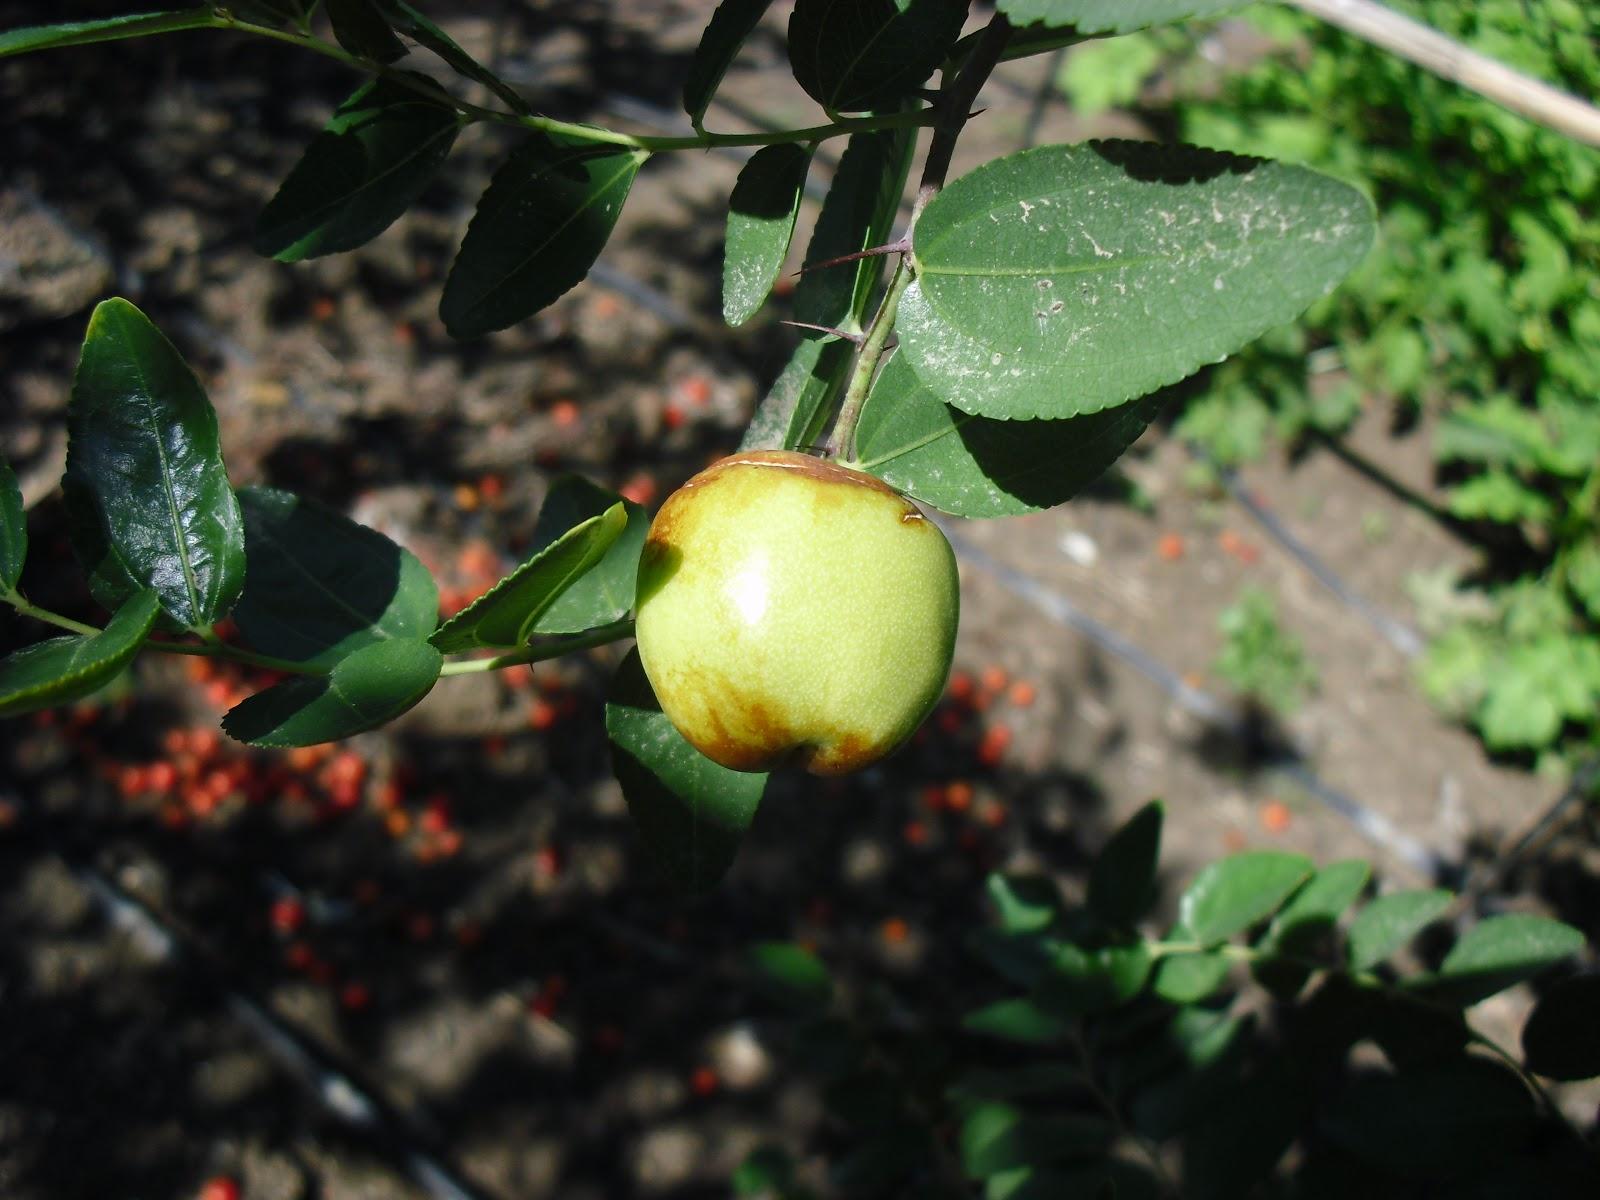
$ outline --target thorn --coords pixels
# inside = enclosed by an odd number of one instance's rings
[[[847,340],[858,346],[862,345],[865,339],[863,334],[851,333],[835,327],[800,321],[784,319],[779,322],[785,325],[822,332],[834,335]]]
[[[911,244],[908,238],[903,237],[893,242],[857,252],[803,265],[795,274],[800,275],[829,267],[867,258],[897,253],[908,253],[911,249]]]

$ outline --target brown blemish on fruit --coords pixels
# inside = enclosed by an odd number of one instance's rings
[[[923,514],[899,492],[877,477],[806,454],[789,451],[745,451],[723,458],[696,475],[683,485],[683,490],[708,485],[728,471],[740,467],[768,468],[793,472],[824,483],[850,485],[867,488],[890,496],[905,506],[902,521],[925,520]],[[671,503],[670,499],[661,511],[663,515]]]

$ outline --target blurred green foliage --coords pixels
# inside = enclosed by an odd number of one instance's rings
[[[1278,623],[1275,603],[1269,593],[1251,586],[1242,592],[1237,602],[1219,614],[1219,627],[1223,637],[1223,646],[1213,668],[1238,693],[1281,717],[1292,714],[1317,682],[1317,670],[1307,658],[1301,641]]]
[[[1383,397],[1429,429],[1449,512],[1497,548],[1496,567],[1438,631],[1419,673],[1429,695],[1476,728],[1495,751],[1574,752],[1600,742],[1600,211],[1600,154],[1316,21],[1259,5],[1246,16],[1270,48],[1251,65],[1217,80],[1205,49],[1240,44],[1240,24],[1142,34],[1139,52],[1111,40],[1075,50],[1059,80],[1071,99],[1090,108],[1139,93],[1184,141],[1306,163],[1359,183],[1373,195],[1382,222],[1379,244],[1362,268],[1300,322],[1217,367],[1179,420],[1179,431],[1225,465],[1258,456],[1273,434],[1292,439],[1314,430],[1337,436],[1359,413],[1365,397]],[[1581,96],[1600,95],[1600,7],[1578,2],[1397,0],[1397,7],[1502,61]]]

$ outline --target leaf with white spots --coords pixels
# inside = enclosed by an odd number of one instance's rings
[[[897,326],[908,365],[934,394],[964,412],[999,419],[1063,418],[1098,412],[1180,380],[1207,363],[1219,361],[1329,292],[1362,259],[1373,239],[1372,206],[1355,188],[1310,170],[1211,150],[1112,141],[1038,148],[988,163],[951,184],[926,208],[914,231],[915,281],[901,301]]]
[[[781,270],[790,245],[811,160],[813,147],[779,143],[759,150],[743,167],[731,195],[725,247],[722,295],[724,318],[730,326],[740,326],[755,315],[767,298]]]

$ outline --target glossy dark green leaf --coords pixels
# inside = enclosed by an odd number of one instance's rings
[[[1523,1029],[1521,1040],[1526,1066],[1538,1074],[1560,1081],[1576,1081],[1600,1076],[1600,975],[1586,975],[1566,979],[1557,984],[1539,1000]]]
[[[854,466],[879,477],[906,494],[948,513],[974,518],[1020,515],[1065,503],[1095,481],[1133,444],[1166,403],[1165,395],[1158,392],[1121,407],[1062,420],[999,420],[975,416],[943,402],[917,378],[904,355],[895,353],[874,382],[856,432]]]
[[[326,7],[335,37],[345,50],[357,56],[384,63],[392,62],[408,53],[407,48],[394,33],[374,0],[326,0]]]
[[[1506,1068],[1481,1057],[1463,1056],[1417,1066],[1394,1075],[1372,1075],[1355,1081],[1322,1112],[1322,1131],[1334,1142],[1368,1162],[1403,1174],[1461,1176],[1481,1169],[1526,1142],[1536,1118],[1531,1096],[1522,1082]]]
[[[790,359],[758,407],[742,439],[740,449],[800,449],[813,446],[820,439],[827,418],[844,387],[854,359],[852,343],[836,337],[807,337],[801,339]]]
[[[789,57],[796,81],[829,112],[853,112],[890,105],[915,92],[942,61],[959,36],[968,8],[968,0],[796,0],[788,28]]]
[[[154,591],[145,590],[137,593],[118,609],[104,630],[94,635],[57,637],[22,648],[0,661],[0,717],[18,715],[74,701],[97,691],[122,671],[134,658],[150,633],[160,606]]]
[[[787,256],[811,160],[812,147],[795,144],[775,144],[758,150],[741,170],[731,195],[725,243],[722,296],[724,320],[731,326],[740,326],[756,314],[767,298]]]
[[[959,1150],[964,1171],[970,1178],[983,1178],[1014,1167],[1045,1165],[1103,1153],[1117,1136],[1117,1126],[1103,1116],[1068,1114],[1036,1114],[1004,1103],[992,1102],[976,1106],[963,1121],[959,1139]]]
[[[1152,801],[1144,806],[1109,839],[1091,867],[1087,892],[1089,910],[1102,922],[1116,928],[1129,928],[1146,913],[1154,899],[1154,889],[1164,812],[1161,801]]]
[[[707,25],[692,57],[683,90],[682,103],[696,129],[701,128],[705,113],[726,72],[746,39],[752,33],[771,4],[771,0],[722,0]]]
[[[438,622],[438,589],[432,577],[418,559],[385,536],[315,502],[275,488],[247,488],[238,493],[244,520],[248,582],[233,615],[250,648],[273,656],[327,668],[366,644],[387,640],[426,640]]]
[[[0,32],[0,57],[38,50],[147,36],[161,33],[208,27],[214,23],[211,13],[204,6],[173,11],[117,16],[95,20],[26,27]]]
[[[381,726],[403,714],[426,696],[440,675],[443,659],[437,650],[421,640],[387,640],[368,644],[339,661],[328,675],[292,677],[242,701],[224,716],[221,727],[231,737],[256,746],[281,748],[313,745],[342,739]]]
[[[429,640],[445,654],[486,647],[513,648],[527,644],[534,634],[539,620],[556,598],[602,560],[624,531],[629,520],[624,504],[619,500],[599,515],[581,521],[541,549],[433,633]]]
[[[1383,961],[1400,949],[1444,912],[1454,899],[1452,893],[1442,889],[1425,889],[1395,892],[1378,897],[1365,907],[1352,924],[1348,935],[1347,964],[1353,971],[1365,971]]]
[[[530,546],[534,555],[551,546],[584,521],[602,517],[618,504],[624,505],[626,524],[604,554],[561,592],[535,620],[532,629],[535,634],[576,633],[618,620],[634,606],[638,564],[651,519],[644,508],[579,476],[565,476],[553,482],[541,508]]]
[[[510,326],[546,306],[584,278],[608,239],[646,153],[610,145],[537,136],[524,143],[502,163],[481,199],[446,282],[439,311],[450,335],[460,338],[477,336]]]
[[[1420,982],[1428,995],[1464,1006],[1475,1003],[1511,986],[1534,977],[1583,951],[1585,940],[1582,932],[1559,921],[1530,914],[1505,914],[1487,918],[1463,934],[1441,964],[1434,980]]]
[[[216,416],[204,392],[178,351],[135,306],[120,298],[103,301],[92,314],[75,377],[68,413],[68,457],[63,485],[72,517],[74,544],[97,599],[111,609],[142,588],[154,588],[166,612],[183,627],[206,628],[227,614],[243,585],[245,562],[242,518],[222,460]]]
[[[803,1015],[814,1016],[826,1011],[832,1000],[833,983],[826,968],[811,951],[794,943],[782,942],[762,942],[751,947],[747,956],[752,977],[761,989],[793,1012]]]
[[[1019,26],[1041,23],[1049,27],[1073,26],[1081,34],[1120,34],[1155,25],[1246,7],[1252,0],[997,0],[996,7]]]
[[[1216,951],[1174,953],[1159,960],[1152,974],[1151,987],[1156,994],[1173,1003],[1183,1005],[1195,1003],[1214,993],[1223,983],[1229,970],[1229,962],[1226,956]]]
[[[1200,945],[1210,946],[1224,940],[1273,914],[1285,900],[1313,874],[1313,864],[1304,856],[1273,851],[1249,851],[1207,865],[1186,890],[1179,902],[1179,923]]]
[[[1102,411],[1179,380],[1292,318],[1331,289],[1362,259],[1373,239],[1371,204],[1353,187],[1310,170],[1191,147],[1110,141],[1033,149],[985,164],[947,186],[919,217],[913,244],[917,278],[901,299],[897,326],[908,365],[933,393],[963,411],[999,419],[1059,419]]]
[[[0,456],[0,592],[13,592],[19,580],[25,563],[27,548],[26,512],[17,478],[6,459]]]
[[[898,130],[851,135],[828,190],[805,254],[805,264],[819,263],[884,244],[891,235],[916,141],[909,131]],[[850,330],[858,328],[875,283],[881,275],[882,259],[870,258],[808,271],[799,281],[794,296],[795,318],[806,323]]]
[[[987,876],[985,888],[998,914],[1001,929],[1010,934],[1029,934],[1042,932],[1054,922],[1061,910],[1061,896],[1058,887],[1047,877],[1039,875],[1007,875],[996,873]]]
[[[1032,998],[1019,997],[998,1001],[967,1014],[962,1021],[962,1027],[968,1031],[1006,1041],[1028,1044],[1047,1044],[1059,1041],[1067,1034],[1070,1026],[1046,1010]]]
[[[463,123],[456,112],[390,80],[375,80],[362,86],[342,104],[307,149],[258,218],[254,238],[256,252],[288,263],[352,249],[380,234],[418,198],[444,162]]]
[[[476,61],[440,28],[405,0],[380,0],[383,14],[391,27],[414,40],[436,55],[460,75],[484,85],[518,114],[530,116],[531,110],[526,101],[513,89]]]
[[[767,780],[766,774],[731,771],[706,758],[686,742],[662,712],[633,649],[616,672],[606,710],[606,729],[612,745],[612,763],[644,849],[676,886],[693,894],[713,887],[727,871],[759,805]]]

